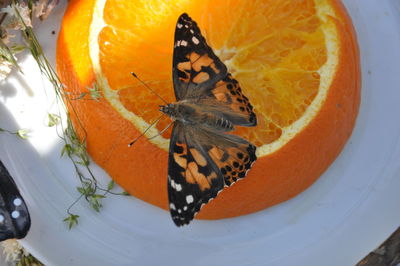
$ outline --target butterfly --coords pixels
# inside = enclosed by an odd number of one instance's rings
[[[168,176],[168,188],[169,208],[174,223],[178,226],[189,224],[201,207],[215,197],[223,188],[231,185],[240,179],[244,178],[256,159],[256,147],[245,139],[226,133],[232,131],[236,125],[249,127],[257,125],[257,119],[249,100],[243,93],[238,83],[228,71],[226,66],[215,54],[202,35],[198,26],[185,12],[178,19],[175,30],[173,58],[173,83],[176,102],[161,106],[160,111],[167,115],[174,121],[169,149]]]
[[[0,160],[0,241],[12,238],[17,238],[19,239],[25,237],[29,230],[31,223],[29,213],[26,205],[22,197],[19,192],[17,187],[9,173]]]

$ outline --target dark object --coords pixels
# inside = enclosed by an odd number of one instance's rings
[[[381,246],[373,251],[361,261],[356,266],[395,266],[400,265],[400,228],[398,228]]]
[[[16,185],[9,173],[0,160],[0,241],[12,238],[17,238],[19,239],[25,237],[29,230],[31,223],[29,213],[26,205],[21,195],[20,194]]]

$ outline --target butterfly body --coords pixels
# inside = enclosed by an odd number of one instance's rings
[[[181,226],[189,223],[202,206],[214,198],[226,187],[245,177],[256,159],[256,147],[245,139],[228,133],[234,130],[235,126],[257,126],[257,119],[249,100],[243,93],[238,81],[234,79],[223,62],[217,57],[202,35],[196,23],[185,13],[178,18],[175,33],[172,76],[176,102],[161,106],[160,111],[168,115],[173,121],[173,127],[170,142],[168,166],[168,193],[170,213],[175,224]]]
[[[181,101],[165,106],[161,106],[160,111],[168,115],[173,121],[178,121],[187,126],[202,127],[208,127],[208,128],[223,132],[226,132],[234,130],[234,126],[229,120],[215,114],[204,109],[197,105],[195,101]]]

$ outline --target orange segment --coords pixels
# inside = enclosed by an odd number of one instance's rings
[[[127,143],[142,132],[159,116],[158,105],[164,103],[129,74],[133,71],[164,99],[169,102],[175,102],[171,74],[174,29],[177,17],[185,11],[197,22],[207,41],[238,81],[255,109],[259,123],[256,128],[238,128],[234,133],[246,138],[258,146],[257,154],[259,158],[245,180],[223,191],[216,200],[206,206],[199,216],[206,218],[219,218],[235,216],[253,212],[283,201],[301,192],[316,180],[337,156],[352,130],[358,110],[360,85],[358,49],[351,22],[339,0],[261,0],[257,1],[235,0],[187,0],[173,1],[151,0],[72,0],[66,13],[59,39],[57,54],[57,68],[63,81],[71,92],[79,94],[95,80],[102,89],[104,97],[100,103],[77,101],[72,102],[87,133],[87,141],[90,154],[112,177],[130,193],[146,201],[167,209],[166,179],[169,132],[150,140],[144,138],[131,149],[126,147]],[[154,136],[171,121],[164,119],[148,132],[147,137]]]

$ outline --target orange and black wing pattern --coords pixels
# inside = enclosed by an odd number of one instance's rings
[[[236,125],[245,126],[255,126],[257,123],[256,116],[248,99],[243,93],[238,82],[228,73],[227,68],[215,54],[212,49],[207,43],[196,23],[185,13],[179,17],[176,25],[174,45],[173,62],[173,79],[175,94],[177,100],[194,99],[198,100],[199,105],[202,105],[206,112],[208,108],[217,107],[219,113]]]
[[[206,90],[211,89],[217,81],[221,80],[226,77],[227,73],[226,67],[214,53],[212,49],[208,46],[197,25],[185,12],[178,19],[176,25],[174,41],[173,64],[173,80],[175,95],[177,100],[193,98],[197,98],[204,94]]]
[[[168,192],[170,213],[174,222],[178,227],[189,223],[200,210],[203,205],[208,203],[212,199],[226,186],[230,186],[240,179],[245,177],[248,171],[256,159],[255,151],[256,147],[242,138],[232,135],[212,132],[203,128],[194,128],[190,126],[186,126],[180,122],[175,122],[171,138],[169,154],[168,177]]]
[[[189,223],[194,217],[197,212],[201,209],[202,205],[207,203],[210,199],[215,198],[218,192],[223,189],[224,185],[223,178],[218,168],[204,154],[202,148],[195,147],[194,143],[190,136],[189,142],[188,129],[179,121],[175,122],[170,141],[168,172],[168,189],[169,207],[172,218],[174,222],[178,227]]]
[[[252,106],[248,98],[243,93],[238,81],[228,74],[225,78],[219,81],[208,91],[206,96],[199,99],[198,104],[202,109],[223,117],[231,122],[235,125],[244,126],[257,126],[257,119]]]

